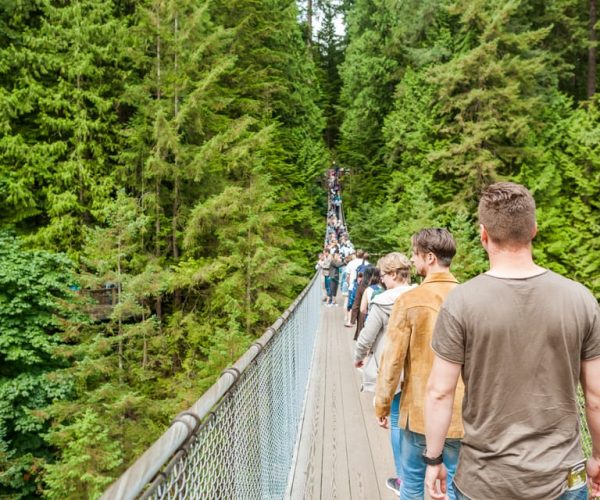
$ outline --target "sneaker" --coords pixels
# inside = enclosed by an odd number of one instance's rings
[[[388,478],[386,482],[386,487],[391,490],[397,495],[400,496],[400,492],[401,480],[400,480],[396,478]]]

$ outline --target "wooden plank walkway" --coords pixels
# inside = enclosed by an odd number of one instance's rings
[[[343,308],[322,306],[321,330],[317,339],[317,343],[309,388],[289,497],[294,500],[301,499],[340,499],[391,500],[399,498],[385,486],[386,479],[395,476],[388,430],[380,428],[376,422],[373,409],[373,393],[360,393],[361,376],[352,363],[353,337],[354,329],[343,327]]]

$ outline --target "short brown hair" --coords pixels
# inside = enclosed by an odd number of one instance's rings
[[[409,259],[404,254],[397,252],[392,252],[380,258],[376,266],[384,273],[396,273],[397,276],[405,280],[409,278],[411,266]]]
[[[437,258],[440,264],[444,266],[449,267],[456,252],[456,243],[451,233],[446,228],[426,228],[413,235],[411,239],[414,250],[420,254],[433,253]]]
[[[479,223],[484,226],[491,240],[500,245],[520,244],[518,245],[529,244],[532,240],[535,232],[536,222],[535,212],[536,208],[533,197],[526,187],[519,184],[508,182],[500,182],[488,186],[483,192],[479,204],[478,211]]]

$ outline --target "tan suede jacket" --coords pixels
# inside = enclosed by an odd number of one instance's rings
[[[449,271],[429,274],[420,286],[401,295],[394,304],[388,324],[386,342],[377,379],[375,399],[375,412],[378,417],[388,416],[390,409],[390,405],[402,373],[404,369],[404,381],[402,387],[399,427],[421,434],[425,434],[424,419],[424,399],[427,383],[433,363],[434,353],[431,348],[432,334],[441,305],[447,295],[459,283]],[[459,380],[454,401],[452,418],[447,438],[462,438],[464,434],[461,409],[464,392],[463,380]]]

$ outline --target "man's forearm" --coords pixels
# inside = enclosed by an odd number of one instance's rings
[[[446,392],[442,393],[429,384],[427,388],[425,399],[425,427],[426,437],[427,455],[432,458],[440,455],[443,449],[446,436],[451,422],[454,398],[454,392],[450,394]]]
[[[600,459],[600,357],[589,361],[583,361],[581,367],[581,382],[585,398],[586,419],[592,440],[592,454],[596,459]]]
[[[595,458],[600,458],[600,395],[592,395],[588,394],[586,397],[586,418],[592,441],[592,453]]]

